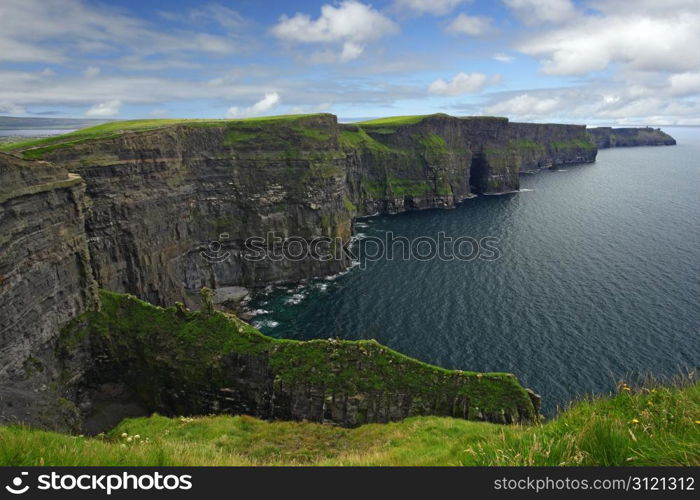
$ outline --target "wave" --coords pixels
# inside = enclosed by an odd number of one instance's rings
[[[267,319],[265,320],[254,321],[251,325],[258,329],[267,328],[273,328],[278,327],[280,323],[277,321]]]

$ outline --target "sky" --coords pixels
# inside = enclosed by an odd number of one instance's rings
[[[153,118],[227,118],[300,113],[329,112],[346,121],[375,117],[443,112],[455,115],[498,115],[521,121],[624,125],[700,125],[700,0],[383,0],[267,0],[207,1],[169,0],[0,0],[0,115],[116,119]]]

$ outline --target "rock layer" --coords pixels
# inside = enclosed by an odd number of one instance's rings
[[[53,351],[57,331],[71,319],[89,309],[96,303],[96,290],[88,251],[84,217],[86,209],[85,184],[79,176],[70,174],[63,168],[43,162],[28,162],[0,153],[0,300],[0,421],[22,420],[46,425],[57,419],[71,418],[70,414],[56,417],[56,413],[63,413],[56,394],[50,386],[58,377]]]
[[[617,147],[675,145],[676,142],[674,138],[659,129],[654,129],[649,127],[641,128],[625,128],[597,127],[588,129],[589,133],[592,137],[599,149]]]
[[[518,190],[520,172],[570,163],[593,162],[597,151],[583,126],[509,123],[506,118],[462,118],[440,115],[348,125],[338,124],[334,115],[323,114],[282,119],[182,124],[26,151],[33,157],[41,156],[64,166],[84,178],[93,206],[86,223],[95,276],[102,288],[131,293],[161,306],[180,301],[196,308],[199,289],[239,286],[253,288],[273,283],[335,273],[347,267],[349,260],[338,251],[333,259],[304,258],[294,261],[267,257],[254,262],[243,257],[245,239],[252,236],[297,237],[306,242],[321,237],[334,238],[340,247],[350,239],[353,216],[431,208],[450,208],[476,193],[498,193]]]

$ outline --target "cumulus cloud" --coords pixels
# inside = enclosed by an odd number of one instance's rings
[[[382,37],[398,32],[398,25],[368,5],[363,4],[354,0],[345,0],[337,6],[329,5],[323,5],[321,9],[321,15],[315,20],[306,14],[298,13],[292,17],[283,15],[271,30],[272,34],[282,40],[299,43],[340,43],[342,48],[338,60],[347,61],[355,59],[362,54],[367,43]]]
[[[444,15],[450,12],[458,5],[465,2],[467,0],[394,0],[394,8],[401,11],[408,10],[421,14]]]
[[[468,73],[460,72],[453,77],[449,82],[442,79],[435,80],[429,85],[428,90],[430,94],[452,96],[477,92],[482,89],[485,85],[498,83],[500,80],[500,75],[495,75],[489,79],[485,74],[479,73]]]
[[[484,34],[490,30],[492,21],[490,18],[482,16],[469,16],[461,12],[446,28],[446,32],[453,34],[464,34],[472,36],[479,36]]]
[[[605,69],[617,62],[629,70],[683,72],[696,70],[700,65],[700,32],[697,28],[700,24],[700,10],[656,10],[653,16],[637,7],[629,12],[621,12],[613,5],[609,11],[603,6],[602,15],[581,16],[572,24],[531,36],[518,47],[522,52],[540,58],[544,73],[559,75],[580,75]]]
[[[533,25],[545,23],[562,23],[570,20],[577,15],[577,11],[571,0],[503,0],[504,2],[523,23],[527,25]]]
[[[236,118],[256,116],[262,114],[276,106],[280,100],[280,95],[276,92],[269,93],[266,93],[264,97],[251,106],[246,108],[239,108],[234,106],[229,108],[226,113],[226,117],[231,118]]]
[[[93,66],[88,66],[83,72],[84,77],[93,78],[99,75],[101,71],[99,67]]]
[[[93,106],[85,112],[85,115],[91,117],[110,117],[118,115],[122,104],[121,100],[112,100],[100,103]]]

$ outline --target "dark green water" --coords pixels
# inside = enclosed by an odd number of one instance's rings
[[[257,297],[252,306],[270,312],[256,316],[255,324],[271,336],[302,339],[337,337],[347,339],[374,339],[408,355],[445,367],[481,371],[509,371],[543,396],[547,414],[582,394],[609,392],[621,378],[637,374],[672,375],[699,366],[700,357],[700,129],[669,129],[679,142],[677,146],[601,150],[595,164],[568,167],[566,171],[546,171],[522,178],[523,193],[477,197],[452,210],[436,210],[362,219],[356,232],[380,236],[387,231],[412,238],[445,232],[448,236],[497,237],[502,254],[498,261],[381,260],[333,279],[311,280],[296,287],[279,288]]]

